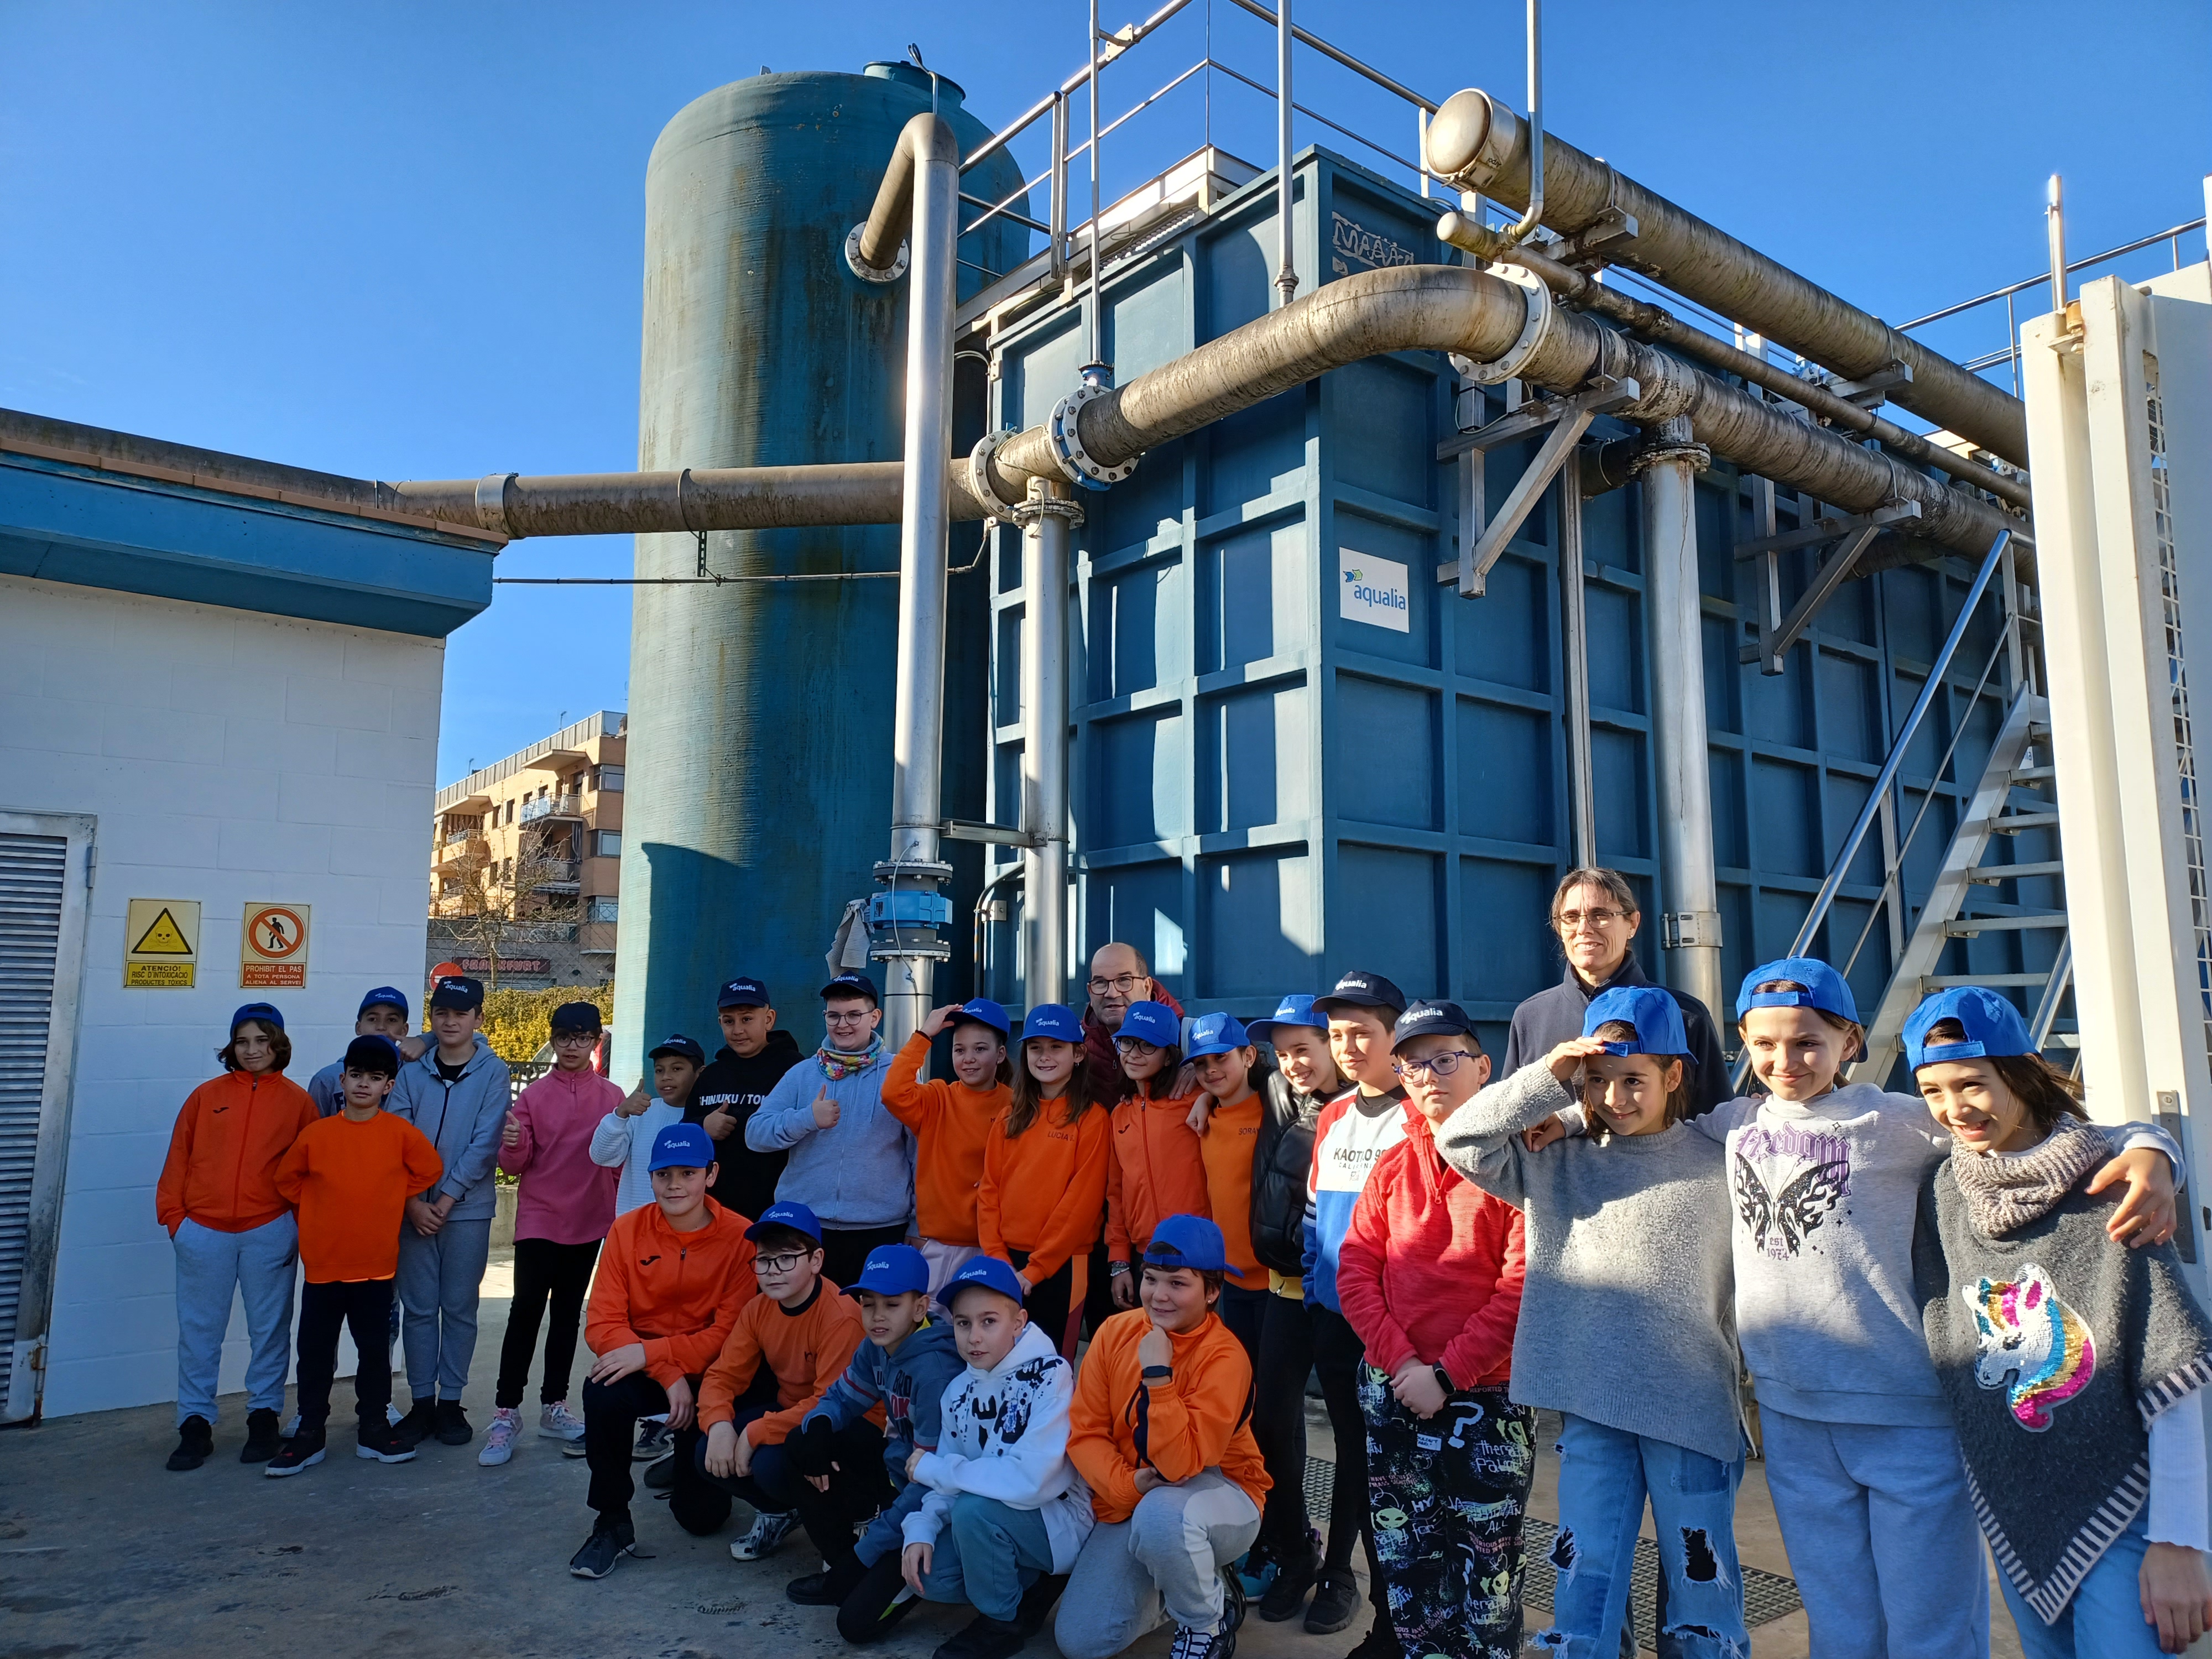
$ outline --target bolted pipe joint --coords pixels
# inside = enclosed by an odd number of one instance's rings
[[[1678,415],[1656,422],[1648,429],[1644,441],[1638,445],[1628,461],[1627,470],[1630,477],[1638,477],[1656,466],[1686,464],[1694,473],[1711,470],[1712,460],[1711,447],[1695,441],[1689,418]]]
[[[915,115],[902,129],[867,219],[848,236],[847,252],[853,269],[866,281],[895,282],[907,269],[917,168],[928,164],[950,165],[957,171],[960,159],[959,145],[950,125],[933,112]]]

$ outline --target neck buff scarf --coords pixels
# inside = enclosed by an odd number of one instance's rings
[[[884,1045],[880,1034],[873,1034],[868,1045],[863,1051],[848,1053],[835,1049],[826,1042],[817,1050],[816,1060],[829,1080],[839,1080],[869,1068],[883,1052]]]
[[[1949,1161],[1952,1173],[1975,1228],[1989,1237],[2004,1237],[2046,1213],[2087,1175],[2111,1156],[2104,1137],[2081,1119],[2063,1115],[2045,1141],[2021,1153],[1973,1153],[1955,1146]]]

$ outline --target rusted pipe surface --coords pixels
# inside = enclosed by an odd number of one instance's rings
[[[908,239],[912,220],[915,169],[919,160],[946,161],[957,169],[960,159],[957,141],[949,124],[932,112],[915,115],[902,129],[859,240],[859,260],[874,270],[887,271],[894,266],[902,244]]]

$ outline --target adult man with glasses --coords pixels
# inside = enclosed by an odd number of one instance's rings
[[[1132,1004],[1147,1000],[1168,1006],[1180,1020],[1184,1012],[1179,1002],[1152,975],[1146,960],[1134,946],[1117,941],[1102,945],[1092,956],[1087,985],[1089,1000],[1083,1017],[1087,1072],[1091,1097],[1110,1106],[1127,1092],[1127,1085],[1114,1040]]]

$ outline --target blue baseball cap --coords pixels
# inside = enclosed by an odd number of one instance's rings
[[[1633,1042],[1608,1041],[1604,1045],[1607,1052],[1618,1055],[1639,1054],[1689,1059],[1691,1052],[1680,1006],[1666,990],[1652,985],[1612,987],[1592,998],[1586,1009],[1582,1034],[1589,1038],[1607,1023],[1620,1022],[1632,1025],[1638,1036]]]
[[[1845,979],[1824,960],[1806,957],[1790,957],[1772,961],[1751,969],[1742,981],[1735,1005],[1739,1024],[1752,1009],[1759,1007],[1804,1006],[1861,1024],[1855,998]],[[1802,991],[1756,991],[1758,985],[1786,981],[1805,987]],[[1864,1060],[1867,1052],[1863,1042],[1851,1060]]]
[[[1186,1060],[1229,1053],[1249,1045],[1251,1039],[1246,1027],[1227,1012],[1215,1012],[1200,1016],[1191,1024]]]
[[[1247,1028],[1249,1037],[1254,1041],[1273,1043],[1277,1028],[1285,1026],[1306,1027],[1326,1032],[1328,1018],[1316,1010],[1314,996],[1294,993],[1283,997],[1272,1018],[1253,1022]]]
[[[1991,989],[1968,986],[1945,988],[1923,1000],[1905,1023],[1902,1042],[1909,1066],[1915,1070],[1927,1065],[1979,1058],[2027,1055],[2038,1052],[2021,1014],[2010,1000]],[[1945,1020],[1957,1021],[1966,1034],[1966,1041],[1929,1043],[1927,1035],[1935,1025]]]
[[[1210,1219],[1186,1213],[1166,1217],[1156,1225],[1142,1259],[1146,1265],[1198,1271],[1228,1271],[1224,1237],[1219,1227]]]
[[[740,976],[723,983],[718,994],[718,1009],[738,1007],[766,1007],[773,1005],[763,981],[750,977]]]
[[[470,975],[456,975],[441,977],[435,983],[428,1005],[434,1010],[451,1010],[466,1012],[481,1009],[484,998],[484,989],[481,981]]]
[[[961,1003],[954,1005],[951,1024],[955,1026],[963,1023],[980,1024],[995,1030],[1003,1037],[1010,1035],[1011,1021],[1003,1006],[989,998],[970,998]]]
[[[1069,1006],[1060,1004],[1044,1004],[1030,1008],[1024,1016],[1021,1040],[1025,1042],[1034,1037],[1062,1041],[1080,1046],[1085,1039],[1080,1020]]]
[[[1020,1283],[1014,1270],[1007,1262],[989,1255],[979,1255],[969,1260],[939,1291],[937,1299],[948,1311],[953,1310],[958,1294],[966,1288],[983,1287],[1020,1304],[1024,1299]]]
[[[1181,1040],[1181,1024],[1174,1012],[1163,1004],[1146,1000],[1129,1003],[1119,1028],[1114,1034],[1115,1040],[1136,1039],[1163,1048],[1176,1047]]]
[[[780,1201],[770,1206],[746,1230],[745,1236],[749,1240],[757,1238],[766,1230],[783,1228],[797,1231],[820,1243],[822,1231],[817,1218],[809,1206],[794,1201]]]
[[[679,1055],[702,1066],[705,1064],[705,1055],[702,1047],[697,1041],[682,1034],[672,1034],[648,1051],[647,1059],[655,1059],[670,1054]]]
[[[1417,1037],[1441,1035],[1474,1035],[1474,1024],[1458,1003],[1445,1000],[1418,1000],[1408,1006],[1395,1023],[1392,1035],[1394,1053]]]
[[[700,1124],[682,1122],[665,1126],[658,1133],[652,1145],[647,1164],[648,1173],[672,1167],[706,1170],[717,1163],[712,1141]]]
[[[264,1002],[252,1002],[241,1006],[234,1012],[230,1023],[230,1031],[234,1036],[240,1024],[249,1020],[258,1020],[267,1023],[281,1032],[285,1027],[283,1014],[274,1005]]]
[[[1408,1000],[1394,982],[1369,970],[1353,969],[1346,971],[1328,994],[1315,1000],[1315,1006],[1326,1017],[1333,1004],[1374,1010],[1388,1008],[1393,1018],[1408,1005]]]
[[[879,1247],[869,1252],[863,1268],[852,1285],[844,1288],[847,1295],[855,1295],[863,1291],[886,1295],[896,1295],[927,1290],[929,1276],[929,1263],[919,1250],[900,1243]]]
[[[363,998],[357,1011],[357,1018],[366,1014],[372,1006],[386,1006],[396,1007],[404,1018],[410,1014],[410,1002],[403,992],[391,986],[380,986],[368,992]]]
[[[838,974],[822,988],[819,995],[824,1001],[832,998],[864,998],[875,1006],[880,1006],[880,997],[876,985],[867,975],[855,970],[848,970]]]

